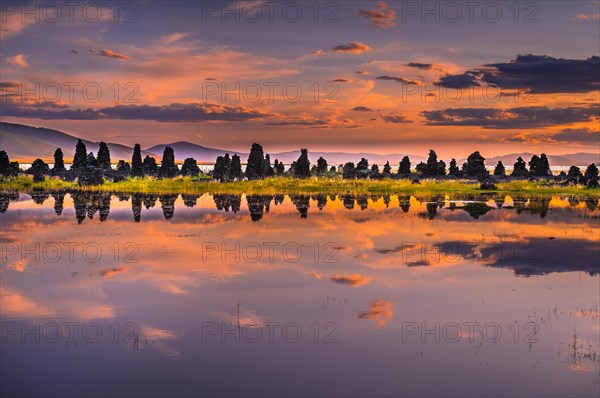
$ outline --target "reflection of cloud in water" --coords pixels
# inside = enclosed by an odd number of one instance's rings
[[[358,274],[352,274],[354,275],[342,276],[336,276],[331,278],[332,282],[344,285],[348,285],[356,287],[363,285],[369,282],[370,278],[362,276]]]
[[[393,303],[389,301],[381,300],[376,300],[371,303],[371,308],[367,311],[362,311],[358,313],[358,318],[361,319],[374,320],[377,326],[378,327],[382,327],[393,318]]]

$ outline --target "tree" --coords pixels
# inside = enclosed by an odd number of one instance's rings
[[[279,167],[279,163],[278,159],[275,159],[273,166],[274,171],[275,175],[280,175],[279,171],[278,173]]]
[[[161,162],[160,172],[160,176],[164,178],[173,178],[179,174],[179,170],[175,163],[174,151],[170,146],[166,146],[163,152],[163,156]]]
[[[335,174],[337,173],[336,167],[335,166],[331,166],[329,170],[330,173]]]
[[[307,149],[301,149],[301,154],[296,163],[294,169],[294,176],[297,178],[310,178],[310,162],[308,158],[308,153]]]
[[[444,161],[443,160],[439,160],[437,166],[437,176],[442,176],[446,175],[446,165]]]
[[[181,171],[183,176],[197,176],[200,172],[200,170],[195,159],[190,157],[185,159]]]
[[[438,175],[438,164],[437,155],[435,151],[430,149],[428,157],[426,164],[426,166],[423,172],[423,175],[429,177],[434,177]],[[445,175],[445,170],[444,173]]]
[[[374,175],[378,175],[379,173],[379,166],[377,164],[373,164],[371,167],[371,174]]]
[[[326,173],[327,173],[328,164],[326,160],[322,157],[318,157],[320,158],[317,161],[317,174],[322,175]]]
[[[494,176],[504,177],[506,176],[505,169],[505,168],[502,162],[500,161],[499,160],[497,164],[495,167],[494,172]]]
[[[525,161],[520,157],[518,157],[517,162],[514,164],[513,171],[510,176],[517,177],[527,177],[529,174],[528,170],[527,170]]]
[[[467,162],[463,164],[463,173],[466,177],[477,178],[483,177],[489,174],[485,167],[485,158],[478,152],[480,151],[475,151],[467,158]]]
[[[419,162],[416,167],[416,171],[421,174],[425,174],[427,170],[427,164],[424,162]]]
[[[460,171],[456,161],[453,157],[449,163],[449,167],[448,174],[452,176],[459,177],[460,175]]]
[[[225,182],[229,180],[231,161],[228,154],[224,156],[219,156],[217,157],[213,171],[213,179],[221,182]]]
[[[76,145],[76,147],[73,162],[70,170],[75,170],[75,171],[83,169],[85,167],[87,156],[87,151],[86,146],[80,138]]]
[[[34,175],[36,174],[47,175],[50,173],[50,169],[48,165],[41,159],[38,158],[33,161],[31,166],[27,171],[28,174],[32,174]]]
[[[582,177],[583,176],[579,167],[575,166],[571,166],[567,174],[567,175],[569,178],[578,179]]]
[[[1,149],[0,154],[0,174],[4,176],[9,176],[11,171],[10,160],[8,155],[6,151]]]
[[[361,158],[361,160],[357,163],[355,173],[356,173],[356,177],[360,179],[366,179],[370,174],[370,170],[368,160],[365,158]]]
[[[84,168],[80,170],[81,174],[78,179],[78,185],[99,185],[103,184],[102,168],[99,162],[94,156],[91,151],[87,156],[85,166]]]
[[[240,157],[236,154],[234,154],[231,159],[228,178],[230,181],[241,180],[242,180],[243,176],[241,166]]]
[[[142,177],[144,174],[142,159],[141,154],[141,148],[139,144],[135,144],[133,153],[132,157],[131,168],[131,175],[134,177]]]
[[[353,162],[347,162],[343,167],[343,179],[352,179],[356,178],[356,173],[355,166]]]
[[[539,169],[540,173],[540,176],[552,176],[552,174],[549,163],[548,159],[545,153],[540,154],[540,165]]]
[[[383,174],[386,175],[386,176],[391,174],[391,167],[389,163],[389,161],[387,161],[383,168]]]
[[[131,168],[128,162],[121,160],[120,159],[117,165],[117,172],[121,178],[127,178],[131,173]]]
[[[54,162],[53,171],[56,172],[62,172],[66,170],[64,164],[64,160],[63,153],[61,148],[57,148],[54,153]]]
[[[402,175],[403,174],[408,175],[406,174],[410,174],[411,163],[408,156],[404,156],[399,164],[398,174]]]
[[[144,174],[146,175],[150,175],[156,177],[159,173],[159,169],[155,159],[154,158],[149,156],[150,155],[146,155],[143,161],[143,166]]]
[[[246,177],[250,180],[256,180],[264,178],[264,169],[263,165],[264,159],[264,154],[262,146],[256,143],[253,143],[250,152],[247,163],[246,170]]]
[[[591,164],[587,166],[587,167],[584,175],[586,179],[598,178],[599,174],[599,171],[597,167],[594,163]]]
[[[98,151],[97,156],[97,161],[99,162],[100,166],[103,170],[111,170],[111,162],[110,151],[106,143],[104,142],[100,142]]]
[[[263,175],[266,177],[272,177],[276,174],[275,173],[272,166],[271,165],[270,159],[270,155],[266,153],[263,163]]]

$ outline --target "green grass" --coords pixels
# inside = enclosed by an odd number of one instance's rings
[[[132,178],[118,183],[108,182],[100,186],[79,187],[76,183],[66,182],[58,179],[48,178],[43,182],[36,183],[27,175],[0,181],[0,191],[14,191],[25,192],[33,189],[98,191],[165,194],[170,193],[200,194],[204,193],[257,194],[402,194],[411,195],[445,195],[478,194],[489,192],[502,194],[555,195],[579,195],[600,197],[600,189],[589,189],[582,186],[559,186],[550,181],[531,182],[527,181],[516,181],[497,184],[498,191],[482,191],[478,183],[464,180],[446,181],[422,180],[420,184],[414,185],[408,180],[384,180],[380,181],[358,180],[343,180],[339,178],[314,178],[303,180],[288,178],[272,178],[256,181],[244,181],[224,183],[215,182],[204,179],[180,178],[160,180],[145,178]]]

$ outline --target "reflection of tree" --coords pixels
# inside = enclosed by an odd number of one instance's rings
[[[55,214],[57,215],[61,215],[63,210],[65,193],[63,192],[56,192],[52,194],[52,196],[54,200],[54,206]]]
[[[71,194],[74,204],[76,218],[79,224],[81,224],[87,215],[87,217],[92,220],[96,212],[99,212],[100,221],[105,221],[108,217],[110,210],[111,194],[106,192],[94,193],[77,191],[72,193]],[[60,211],[62,212],[62,205]],[[55,212],[56,211],[56,204],[55,207]]]
[[[134,194],[133,194],[131,199],[132,209],[134,220],[135,223],[140,222],[141,218],[141,214],[142,204],[143,199],[142,194],[136,193]]]
[[[43,205],[46,199],[50,198],[50,194],[46,191],[41,189],[35,189],[28,194],[31,196],[33,202],[38,205]]]
[[[383,201],[387,209],[389,207],[390,199],[390,195],[383,195]]]
[[[542,197],[540,198],[531,198],[527,206],[524,210],[529,212],[532,214],[539,214],[542,219],[547,215],[551,198],[547,197]]]
[[[274,195],[274,204],[277,205],[282,204],[285,198],[285,195],[281,194],[276,194],[278,195]]]
[[[110,210],[111,194],[109,193],[103,193],[99,194],[99,214],[100,220],[101,222],[105,221],[108,217]]]
[[[143,204],[144,206],[147,210],[154,207],[158,198],[157,197],[157,196],[152,194],[148,194],[143,197]]]
[[[310,197],[307,195],[290,195],[290,198],[292,202],[300,214],[300,218],[307,218],[308,208],[309,210],[310,204]]]
[[[358,195],[356,199],[357,204],[360,208],[362,210],[366,210],[368,206],[368,196],[366,195]]]
[[[241,203],[241,195],[227,194],[213,194],[213,200],[218,211],[222,211],[229,212],[230,210],[236,214],[240,209]]]
[[[569,205],[573,207],[578,205],[580,202],[579,197],[577,196],[569,196],[568,199]]]
[[[491,210],[493,209],[485,203],[479,202],[475,202],[473,203],[469,203],[463,207],[461,208],[465,211],[473,218],[476,219],[484,215]]]
[[[343,204],[346,209],[351,210],[353,209],[355,205],[355,201],[354,196],[347,194],[348,195],[343,195],[342,198]]]
[[[130,197],[130,195],[129,193],[119,192],[120,193],[116,193],[117,198],[122,202],[127,201],[129,201]]]
[[[269,210],[270,202],[272,197],[267,195],[247,195],[246,198],[248,207],[252,221],[256,222],[261,220],[264,212],[268,212]]]
[[[420,217],[425,218],[432,220],[437,216],[437,211],[438,205],[437,207],[437,202],[428,202],[426,205],[426,212],[422,212],[418,214]]]
[[[408,212],[410,208],[410,196],[398,196],[399,201],[399,205],[402,210],[404,213],[408,213]]]
[[[163,212],[163,214],[166,220],[170,220],[173,218],[175,210],[175,202],[179,195],[177,194],[167,194],[163,195],[159,195],[159,199],[161,203],[161,207]]]
[[[201,195],[187,194],[183,194],[181,195],[185,206],[188,207],[193,208],[196,204],[197,200],[200,196]]]
[[[5,213],[8,209],[10,200],[11,201],[17,201],[19,198],[19,194],[15,192],[2,192],[4,193],[0,193],[0,213]]]
[[[587,209],[593,212],[595,210],[599,207],[598,203],[598,199],[590,197],[589,197],[585,199],[585,202]]]
[[[318,194],[312,197],[317,202],[317,206],[319,210],[321,210],[326,206],[327,202],[327,195],[323,194]]]

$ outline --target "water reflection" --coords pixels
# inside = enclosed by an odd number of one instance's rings
[[[494,395],[510,379],[507,395],[593,395],[599,383],[598,315],[600,288],[600,210],[597,199],[565,196],[537,197],[489,194],[463,197],[347,194],[333,195],[174,195],[36,191],[25,194],[0,194],[2,236],[1,320],[32,328],[52,322],[98,323],[109,338],[98,343],[79,342],[77,348],[63,344],[20,343],[20,334],[2,343],[2,377],[9,391],[24,387],[18,376],[26,367],[52,357],[63,365],[36,369],[45,377],[28,392],[49,391],[58,396],[69,395],[59,381],[91,363],[100,379],[90,381],[98,395],[108,394],[107,378],[123,388],[124,393],[151,395],[161,390],[161,381],[180,396],[199,392],[228,395],[258,394],[275,379],[286,381],[273,386],[273,396],[292,390],[309,395],[306,379],[321,380],[311,387],[347,395],[414,395],[425,393],[463,397],[466,385],[473,396]],[[502,340],[490,342],[463,325],[475,322],[501,325]],[[255,336],[257,326],[280,323],[274,343],[267,341],[268,330],[263,328],[263,342],[250,344],[244,338]],[[302,328],[302,339],[295,344],[281,338],[281,325],[296,324]],[[460,333],[442,334],[444,324],[461,326]],[[109,328],[117,323],[122,333],[117,345]],[[219,330],[203,342],[206,322]],[[73,247],[58,260],[57,247]],[[139,369],[139,380],[131,384],[131,369]],[[222,323],[232,332],[221,341]],[[3,358],[24,358],[23,364],[10,362]],[[298,374],[289,371],[289,362],[299,369]],[[131,321],[136,330],[122,329]],[[240,355],[255,364],[249,368]],[[416,334],[402,335],[416,326]],[[422,336],[423,327],[434,332]],[[248,383],[229,383],[232,378]],[[441,335],[435,335],[437,322]]]

